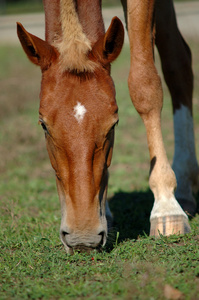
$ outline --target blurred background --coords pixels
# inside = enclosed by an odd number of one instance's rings
[[[0,0],[0,14],[12,14],[25,13],[40,12],[43,10],[42,1],[43,0]],[[119,6],[120,4],[120,0],[103,0],[102,3],[103,7],[115,6]],[[180,2],[185,0],[175,0],[175,2]]]
[[[40,82],[40,70],[29,62],[20,45],[16,32],[16,21],[21,22],[27,30],[41,38],[44,38],[45,27],[42,0],[0,0],[0,176],[3,190],[1,194],[10,193],[10,188],[6,189],[5,182],[10,182],[12,173],[16,182],[16,173],[25,176],[33,176],[36,180],[44,174],[45,180],[50,180],[54,187],[54,176],[50,173],[51,167],[47,156],[43,134],[37,123],[38,117]],[[145,129],[141,120],[134,108],[129,97],[127,82],[129,67],[129,55],[128,36],[126,32],[124,46],[121,54],[112,67],[112,75],[115,82],[119,109],[120,123],[116,131],[115,151],[112,164],[109,190],[111,195],[120,190],[131,190],[148,188],[148,180],[149,160]],[[182,34],[192,50],[194,81],[193,110],[195,121],[196,151],[199,157],[199,30],[199,1],[174,1],[178,20],[178,24]],[[164,107],[162,115],[162,127],[166,150],[171,164],[174,152],[173,141],[173,131],[172,110],[170,96],[163,79],[164,99]],[[119,0],[103,0],[103,14],[106,28],[108,27],[113,16],[118,16],[125,26],[122,8]],[[161,68],[158,55],[156,51],[155,61],[161,77],[162,75]],[[33,160],[34,161],[35,177],[33,170]]]
[[[43,10],[42,1],[43,0],[0,0],[0,14],[12,14],[36,12],[40,12]],[[107,7],[108,6],[115,6],[120,5],[120,0],[104,0],[103,2],[103,6]]]

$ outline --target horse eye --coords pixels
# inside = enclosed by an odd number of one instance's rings
[[[47,132],[47,128],[45,124],[43,123],[41,123],[41,125],[44,131]]]
[[[40,119],[39,121],[39,125],[40,123],[45,133],[48,133],[48,130],[43,120]]]
[[[109,131],[110,132],[115,129],[115,126],[118,125],[119,121],[119,119],[111,128]]]
[[[112,134],[114,130],[116,125],[118,124],[119,120],[118,120],[109,130],[106,136],[106,138],[107,138]]]

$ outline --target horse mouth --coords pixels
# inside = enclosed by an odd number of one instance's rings
[[[98,252],[102,252],[102,245],[100,245],[96,247],[87,246],[82,244],[79,245],[71,247],[68,246],[67,253],[73,255],[75,253],[84,253],[89,254],[93,252],[94,251]]]

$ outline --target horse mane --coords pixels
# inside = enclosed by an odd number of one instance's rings
[[[90,60],[88,56],[89,52],[92,50],[91,43],[83,31],[82,26],[79,20],[75,5],[74,0],[60,0],[60,20],[62,36],[57,37],[54,41],[53,45],[56,47],[60,54],[60,66],[62,71],[75,71],[78,73],[85,72],[93,72],[97,64]]]

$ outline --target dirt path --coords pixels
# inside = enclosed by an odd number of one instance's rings
[[[4,43],[15,44],[19,43],[17,38],[16,31],[16,22],[18,21],[22,23],[27,30],[43,39],[44,37],[44,13],[38,14],[15,15],[7,16],[0,16],[0,43]],[[179,27],[182,33],[185,37],[189,36],[194,37],[199,37],[199,1],[187,1],[189,2],[177,3],[175,5],[177,15]],[[103,13],[106,29],[110,23],[110,21],[113,16],[117,16],[124,22],[123,12],[121,7],[115,7],[117,8],[105,9],[104,8]],[[128,41],[127,34],[126,35],[126,41]]]

